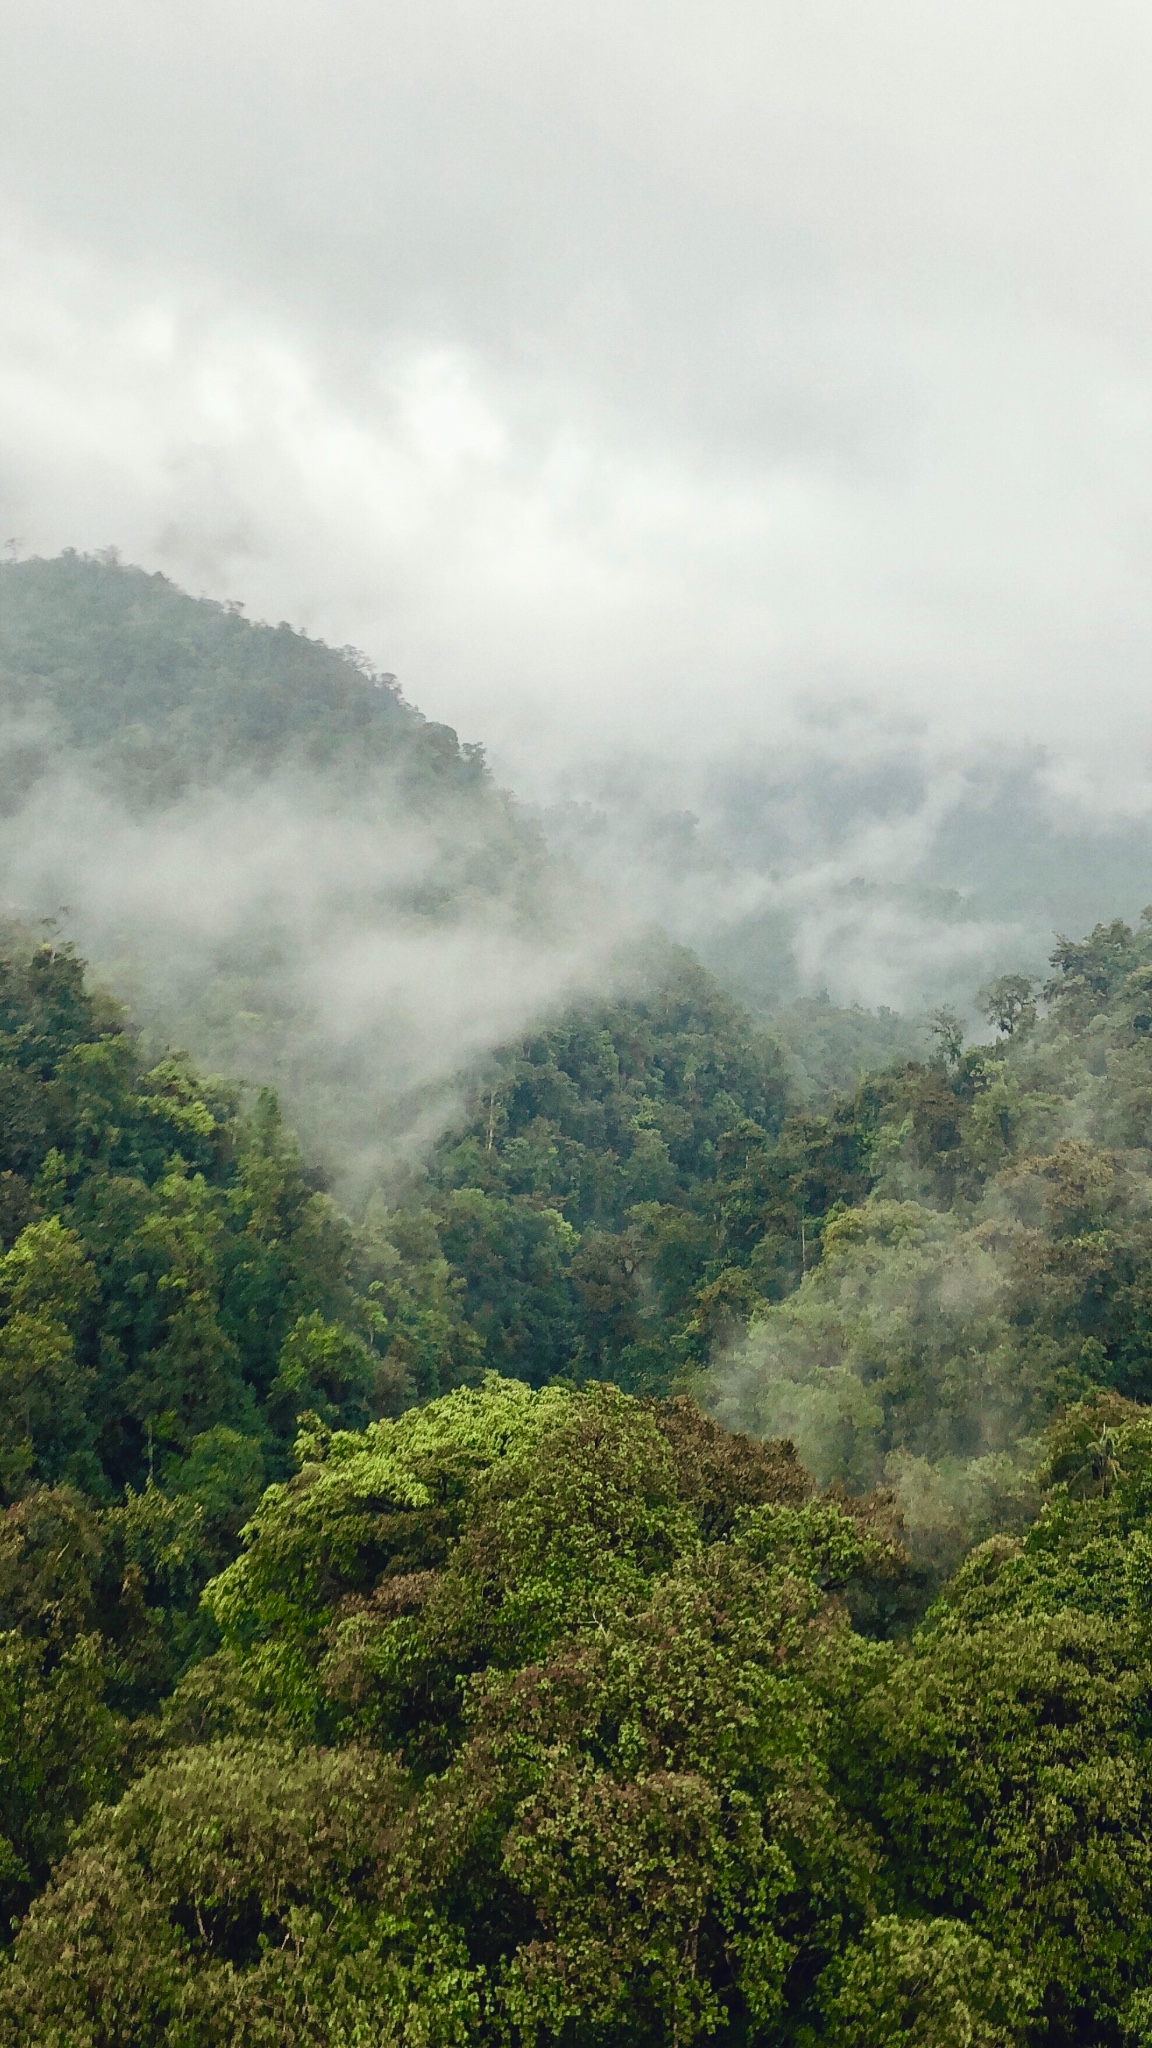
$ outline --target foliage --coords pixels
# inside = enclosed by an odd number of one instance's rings
[[[822,1986],[828,2048],[940,2048],[1012,2048],[1024,2039],[1037,2003],[1026,1976],[961,1922],[946,1920],[904,1920],[887,1915],[872,1922],[864,1938],[829,1970]]]
[[[69,551],[54,559],[0,563],[0,707],[7,737],[0,765],[0,811],[9,896],[28,917],[67,903],[69,927],[130,1004],[151,1049],[148,1064],[175,1041],[215,1071],[245,1074],[276,1086],[312,1157],[359,1199],[398,1140],[433,1121],[452,1082],[451,1028],[445,1069],[408,1030],[380,1030],[380,1005],[331,997],[332,982],[386,946],[420,958],[420,974],[449,974],[480,932],[517,949],[541,940],[568,883],[549,863],[539,830],[492,781],[481,749],[418,713],[354,648],[334,649],[290,626],[248,622],[239,606],[190,597],[161,575]]]
[[[139,1489],[161,1461],[171,1474],[213,1430],[225,1428],[249,1440],[273,1467],[284,1464],[299,1408],[309,1404],[333,1420],[362,1420],[377,1407],[388,1377],[376,1352],[370,1301],[356,1283],[353,1237],[327,1198],[314,1192],[270,1095],[245,1105],[224,1083],[202,1080],[178,1057],[146,1070],[120,1015],[85,987],[81,964],[66,946],[15,944],[0,962],[0,1094],[8,1112],[0,1130],[9,1242],[0,1259],[0,1488],[10,1501],[34,1484],[73,1483],[106,1500],[127,1483]]]
[[[111,1535],[76,1495],[29,1496],[4,1583],[26,1664],[40,1657],[38,1784],[51,1790],[8,1855],[40,1888],[0,1969],[0,2039],[139,2048],[220,2041],[667,2044],[772,2042],[857,2048],[898,2041],[1014,2048],[1139,2040],[1152,1955],[1152,1413],[1108,1394],[1071,1409],[1049,1435],[1042,1511],[1027,1532],[980,1545],[911,1637],[876,1641],[851,1627],[851,1600],[907,1570],[885,1503],[816,1496],[788,1448],[732,1439],[685,1400],[643,1403],[601,1383],[540,1389],[494,1377],[361,1432],[305,1429],[296,1477],[266,1491],[235,1559],[206,1588],[221,1644],[187,1667],[134,1766],[116,1762],[116,1728],[79,1679],[94,1617],[132,1653],[133,1632],[98,1549]],[[69,1734],[86,1758],[87,1782],[54,1779],[51,1760]],[[131,1545],[157,1520],[131,1504],[116,1540]],[[153,1566],[181,1549],[171,1522],[151,1537]]]
[[[216,2042],[390,2048],[769,2048],[1119,2047],[1152,2038],[1152,1379],[1152,919],[1058,942],[1042,1003],[1025,976],[985,992],[997,1043],[967,1048],[955,1015],[941,1012],[932,1057],[898,1060],[831,1101],[798,1103],[786,1053],[683,954],[643,990],[555,1021],[466,1079],[460,1121],[356,1227],[316,1187],[270,1096],[203,1078],[180,1056],[151,1061],[67,947],[12,938],[0,963],[0,1915],[14,1936],[0,1962],[0,2041],[79,2048],[207,2048]]]
[[[758,1302],[785,1294],[819,1255],[821,1229],[840,1203],[861,1200],[869,1187],[867,1123],[852,1110],[797,1110],[784,1052],[687,954],[671,952],[653,987],[626,1000],[577,1013],[498,1055],[473,1088],[468,1120],[442,1137],[399,1204],[370,1218],[381,1261],[392,1260],[380,1288],[422,1395],[440,1391],[407,1332],[418,1332],[421,1293],[489,1366],[539,1383],[558,1374],[608,1377],[635,1392],[665,1394],[742,1324]]]
[[[717,2029],[774,2026],[832,1958],[841,1924],[866,1912],[871,1854],[829,1787],[828,1720],[809,1669],[844,1624],[829,1590],[893,1562],[843,1507],[807,1502],[807,1483],[786,1451],[730,1443],[695,1410],[643,1405],[605,1385],[532,1389],[496,1378],[361,1434],[306,1432],[298,1477],[266,1494],[239,1557],[207,1590],[224,1645],[178,1687],[167,1725],[177,1748],[137,1779],[116,1806],[95,1807],[19,1934],[0,1998],[11,2029],[62,2042],[562,2039],[698,2041]]]
[[[1152,1397],[1147,1337],[1152,1324],[1152,1175],[1149,1170],[1149,1113],[1152,1106],[1152,924],[1135,931],[1116,921],[1079,942],[1058,941],[1041,1018],[1028,977],[1006,976],[988,994],[1001,1034],[998,1044],[962,1049],[951,1036],[933,1060],[893,1068],[865,1084],[853,1111],[867,1189],[825,1220],[800,1288],[780,1302],[763,1295],[747,1305],[747,1335],[726,1346],[697,1390],[719,1417],[734,1427],[791,1434],[819,1478],[898,1486],[921,1549],[946,1570],[974,1537],[1023,1524],[1035,1510],[1035,1442],[1059,1407],[1103,1386],[1142,1402]]]

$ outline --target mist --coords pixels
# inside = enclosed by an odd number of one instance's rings
[[[716,755],[692,766],[621,756],[569,775],[565,797],[538,812],[548,837],[597,887],[645,913],[695,949],[722,979],[760,1011],[824,991],[837,1003],[889,1007],[919,1016],[945,1001],[977,1025],[976,992],[986,978],[1011,969],[1043,975],[1057,932],[1082,932],[1117,915],[1136,920],[1152,892],[1152,820],[1140,809],[1103,806],[1068,788],[1054,762],[1039,749],[981,745],[941,750],[924,731],[868,720],[858,711],[772,748]]]
[[[407,706],[394,712],[397,754],[365,767],[342,745],[324,766],[307,756],[306,723],[267,748],[258,704],[225,712],[255,721],[243,746],[223,740],[203,693],[209,672],[191,668],[168,710],[162,680],[187,635],[314,662],[369,698],[392,687],[353,655],[244,622],[234,608],[197,605],[130,569],[72,558],[3,570],[6,711],[0,730],[0,873],[10,915],[52,919],[130,1008],[154,1051],[180,1046],[217,1071],[278,1086],[304,1141],[354,1203],[380,1175],[417,1156],[459,1108],[460,1089],[493,1050],[578,1002],[610,997],[662,970],[658,932],[684,943],[794,1047],[805,1072],[804,1020],[790,1007],[814,997],[881,1011],[858,1054],[864,1061],[922,1049],[925,1013],[947,1000],[980,1031],[974,997],[981,982],[1004,968],[1042,973],[1055,933],[1142,909],[1152,868],[1152,831],[1139,813],[1100,812],[1070,794],[1039,750],[942,752],[925,731],[848,713],[774,749],[683,764],[630,754],[568,767],[556,802],[521,806]],[[403,751],[423,738],[461,773],[438,793],[412,779]],[[79,696],[72,675],[77,632],[103,647]],[[852,1087],[858,1074],[849,1045],[822,1083]]]
[[[486,1053],[589,993],[605,993],[628,976],[620,952],[629,927],[562,868],[510,867],[498,884],[476,872],[502,854],[496,816],[420,815],[404,791],[385,777],[358,799],[338,777],[286,767],[264,776],[235,775],[142,815],[81,765],[57,758],[23,803],[0,823],[0,871],[10,913],[29,923],[46,915],[56,935],[72,939],[130,1011],[153,1055],[178,1048],[239,1081],[279,1086],[290,1118],[345,1200],[355,1203],[382,1175],[415,1158],[457,1109],[461,1079]]]
[[[1147,816],[1149,750],[1143,699],[1152,632],[1145,569],[1152,418],[1145,94],[1152,28],[1132,5],[971,7],[954,19],[891,0],[862,13],[846,4],[560,10],[434,1],[415,16],[351,1],[154,10],[117,0],[89,23],[51,1],[2,11],[10,95],[0,148],[4,290],[0,332],[0,527],[27,551],[107,544],[187,585],[365,647],[431,715],[488,744],[502,780],[549,807],[608,754],[690,783],[701,765],[812,746],[811,720],[903,726],[937,760],[1039,748],[1072,802]]]
[[[0,0],[0,1886],[2,2039],[550,2042],[1152,2041],[1152,715],[1152,11],[1132,0],[631,0],[101,0]]]

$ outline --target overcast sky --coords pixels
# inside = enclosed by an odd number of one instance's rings
[[[845,698],[887,720],[921,719],[938,745],[1000,734],[1046,741],[1070,775],[1102,775],[1135,802],[1152,758],[1148,708],[1152,627],[1152,15],[1146,5],[1023,0],[700,0],[700,4],[453,0],[101,0],[1,0],[0,534],[35,552],[110,544],[189,585],[366,649],[426,711],[489,743],[524,787],[621,744],[685,759],[765,741]]]

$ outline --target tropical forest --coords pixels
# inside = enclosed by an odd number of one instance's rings
[[[1132,2048],[1152,2045],[1152,908],[1053,936],[1043,973],[1024,962],[915,1018],[800,996],[766,1006],[650,921],[623,936],[539,819],[363,658],[105,559],[70,554],[0,567],[0,834],[8,891],[0,952],[0,2044],[18,2048]],[[272,845],[266,886],[227,894]],[[401,959],[383,997],[363,963]]]

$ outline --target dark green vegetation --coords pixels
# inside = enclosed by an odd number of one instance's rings
[[[242,1462],[257,1490],[267,1457],[283,1465],[301,1404],[351,1422],[379,1412],[386,1369],[370,1349],[376,1312],[357,1286],[351,1234],[327,1200],[313,1190],[268,1094],[241,1110],[234,1090],[201,1081],[176,1058],[146,1072],[114,1006],[85,989],[82,967],[68,951],[44,946],[0,959],[0,1199],[4,1253],[0,1274],[3,1303],[0,1487],[11,1500],[33,1483],[69,1483],[104,1501],[176,1464],[211,1478],[213,1430],[251,1446]]]
[[[875,1641],[854,1630],[850,1614],[900,1578],[903,1553],[883,1504],[817,1499],[788,1451],[723,1435],[687,1402],[647,1408],[603,1385],[540,1390],[495,1379],[357,1436],[306,1430],[297,1479],[264,1495],[239,1558],[208,1585],[204,1600],[221,1647],[187,1669],[160,1716],[125,1722],[102,1697],[102,1666],[125,1665],[101,1570],[114,1533],[62,1490],[30,1497],[5,1523],[6,1723],[9,1896],[58,1856],[0,1971],[1,2037],[58,2044],[593,2042],[1061,2043],[1147,2040],[1152,1934],[1148,1587],[1152,1554],[1152,1423],[1119,1400],[1073,1411],[1052,1441],[1047,1507],[1025,1539],[995,1539],[974,1554],[910,1643]],[[149,1495],[123,1536],[143,1550]],[[63,1852],[62,1814],[89,1809]]]
[[[954,1020],[942,1013],[931,1058],[899,1061],[819,1106],[799,1106],[786,1059],[685,956],[647,1000],[572,1018],[505,1056],[475,1092],[470,1123],[444,1138],[388,1228],[399,1242],[422,1227],[464,1284],[458,1311],[485,1340],[485,1363],[538,1380],[543,1372],[596,1373],[641,1394],[691,1384],[722,1418],[760,1435],[793,1435],[817,1475],[863,1488],[896,1481],[921,1521],[961,1528],[1028,1503],[1034,1440],[1057,1408],[1100,1386],[1152,1402],[1152,924],[1136,931],[1117,923],[1058,949],[1041,1019],[1034,983],[1008,976],[987,997],[998,1026],[993,1042],[966,1048]],[[534,1332],[546,1326],[554,1350],[536,1353]]]
[[[148,1070],[119,1014],[65,948],[9,945],[0,992],[0,1203],[0,1908],[14,1930],[0,1969],[0,2040],[65,2048],[216,2048],[216,2043],[617,2048],[696,2043],[1017,2048],[1152,2042],[1152,1417],[1149,1413],[1147,1119],[1152,1113],[1152,933],[1114,925],[1058,951],[1044,1019],[1026,982],[990,992],[997,1042],[969,1051],[944,1015],[935,1058],[886,1069],[822,1112],[796,1107],[785,1056],[684,957],[646,999],[572,1016],[491,1063],[462,1122],[393,1202],[353,1228],[313,1184],[267,1095],[239,1094],[175,1059]],[[718,1400],[786,1384],[857,1422],[838,1439],[848,1480],[820,1493],[789,1443],[725,1431],[677,1387]],[[981,1517],[991,1533],[939,1583]]]
[[[1010,975],[984,993],[990,1042],[968,1047],[954,1017],[938,1013],[933,1050],[912,1059],[901,1020],[800,1004],[769,1034],[685,954],[655,947],[627,997],[576,1007],[468,1069],[450,1129],[347,1219],[283,1125],[272,1093],[211,1078],[136,1036],[67,946],[7,933],[0,984],[0,2043],[67,2048],[685,2048],[708,2039],[742,2048],[1152,2048],[1152,920],[1058,943],[1047,988]],[[81,762],[86,800],[145,821],[275,785],[366,829],[424,819],[432,859],[369,878],[392,935],[443,931],[498,898],[531,928],[547,863],[478,760],[346,656],[183,597],[159,579],[72,557],[0,572],[9,855],[51,778]],[[225,1022],[287,995],[288,930],[255,917],[215,952],[207,998]],[[354,1059],[307,1098],[366,1118]]]
[[[683,1365],[706,1360],[714,1333],[741,1316],[756,1290],[733,1262],[751,1257],[752,1235],[728,1199],[750,1139],[772,1146],[777,1186],[761,1209],[756,1237],[776,1231],[759,1262],[769,1284],[787,1285],[800,1264],[793,1180],[799,1170],[834,1176],[836,1195],[851,1184],[851,1168],[828,1159],[822,1120],[787,1118],[790,1093],[785,1055],[687,954],[671,954],[661,983],[644,998],[575,1013],[494,1060],[472,1091],[470,1119],[443,1137],[398,1209],[377,1212],[379,1228],[396,1245],[400,1279],[442,1269],[452,1275],[445,1298],[477,1360],[535,1382],[561,1374],[607,1377],[634,1391],[665,1392]],[[437,1386],[414,1362],[416,1388],[426,1394]]]

